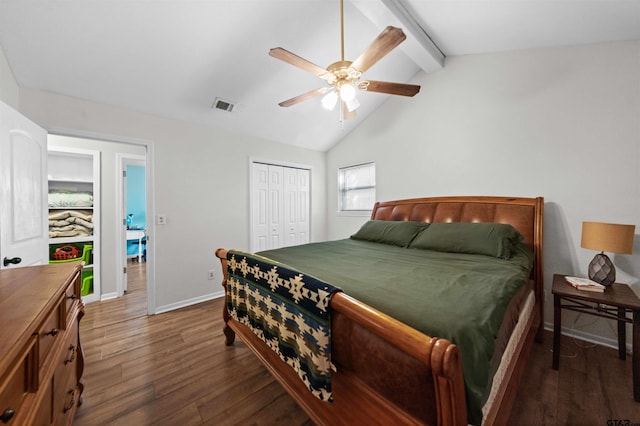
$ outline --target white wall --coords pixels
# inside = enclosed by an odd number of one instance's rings
[[[249,156],[312,165],[312,238],[317,241],[326,238],[326,197],[325,154],[225,132],[206,127],[166,119],[44,92],[20,89],[20,112],[47,129],[62,128],[113,136],[116,141],[118,137],[152,141],[154,152],[155,193],[156,197],[155,212],[167,215],[167,225],[155,227],[156,305],[159,311],[176,307],[220,293],[221,270],[214,252],[217,247],[249,249],[249,169]],[[216,268],[217,275],[214,281],[207,280],[207,270]]]
[[[552,273],[586,274],[587,265],[596,253],[580,248],[582,221],[597,221],[636,224],[635,255],[612,256],[622,279],[635,282],[640,275],[640,116],[640,42],[626,42],[580,47],[545,49],[449,58],[444,69],[431,75],[418,74],[413,81],[423,87],[415,98],[393,97],[327,154],[328,220],[328,239],[343,238],[353,233],[366,218],[337,215],[336,168],[345,165],[375,159],[377,172],[377,198],[381,200],[444,195],[545,196],[545,284],[548,291],[545,320],[553,323],[550,290]],[[575,327],[608,339],[616,339],[615,331],[603,321],[591,327],[582,324],[592,322],[592,317],[582,317]],[[633,276],[626,278],[621,270]],[[634,288],[640,295],[640,285]]]
[[[12,107],[13,109],[18,110],[19,108],[19,91],[17,83],[10,68],[3,50],[0,45],[0,100]]]

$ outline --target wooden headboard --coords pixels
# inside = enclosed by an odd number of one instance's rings
[[[449,196],[445,197],[420,198],[380,202],[376,202],[370,218],[377,220],[435,222],[484,222],[509,223],[523,235],[525,243],[531,247],[535,256],[535,263],[532,278],[534,282],[536,297],[542,306],[544,289],[543,280],[543,223],[544,201],[543,197],[527,198],[483,196]]]
[[[524,237],[525,243],[533,248],[536,237],[536,219],[538,215],[542,221],[543,197],[533,198],[479,197],[462,197],[455,197],[419,198],[375,203],[371,218],[377,220],[433,222],[484,222],[507,223],[513,225]]]

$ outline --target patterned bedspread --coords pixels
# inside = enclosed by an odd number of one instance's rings
[[[331,384],[331,328],[329,302],[332,294],[340,290],[309,275],[305,275],[298,271],[253,254],[231,250],[227,254],[228,265],[227,294],[227,309],[232,318],[246,325],[286,362],[295,370],[300,378],[314,395],[323,401],[332,401]]]

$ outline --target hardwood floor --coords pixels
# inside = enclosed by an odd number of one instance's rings
[[[311,421],[271,376],[252,353],[238,339],[233,347],[224,346],[221,312],[223,300],[219,299],[155,316],[146,316],[145,264],[129,263],[128,293],[122,298],[86,305],[86,314],[81,323],[81,338],[86,360],[83,401],[76,417],[75,425],[182,425],[312,425]],[[640,424],[640,404],[633,401],[631,379],[631,360],[618,360],[616,350],[599,346],[585,347],[586,343],[563,336],[560,371],[551,369],[551,334],[546,332],[544,344],[534,344],[529,368],[516,400],[509,425],[607,425],[608,420],[618,419]]]
[[[87,304],[85,317],[81,321],[81,338],[85,359],[83,403],[76,416],[75,425],[233,425],[237,424],[258,425],[282,424],[293,425],[312,425],[309,419],[245,346],[240,341],[231,347],[225,347],[222,329],[222,298],[190,307],[154,316],[146,316],[146,297],[144,264],[129,263],[128,293],[123,298]]]
[[[640,425],[640,402],[635,402],[633,398],[631,355],[627,354],[627,360],[619,360],[617,350],[568,337],[562,336],[560,355],[560,363],[558,371],[552,369],[552,332],[545,332],[543,344],[534,344],[530,359],[529,367],[518,393],[511,415],[510,424],[543,425]],[[624,420],[618,423],[614,420]]]

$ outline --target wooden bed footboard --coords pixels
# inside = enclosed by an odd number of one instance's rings
[[[236,334],[258,357],[272,374],[307,413],[316,424],[417,424],[467,425],[467,415],[464,384],[458,348],[445,339],[431,338],[376,310],[343,293],[337,293],[331,298],[332,320],[332,362],[337,369],[332,373],[333,403],[323,402],[310,393],[291,367],[287,364],[247,327],[230,317],[225,305],[223,313],[227,346],[233,344]],[[223,285],[226,289],[227,249],[218,249],[215,254],[221,260],[224,276]]]

